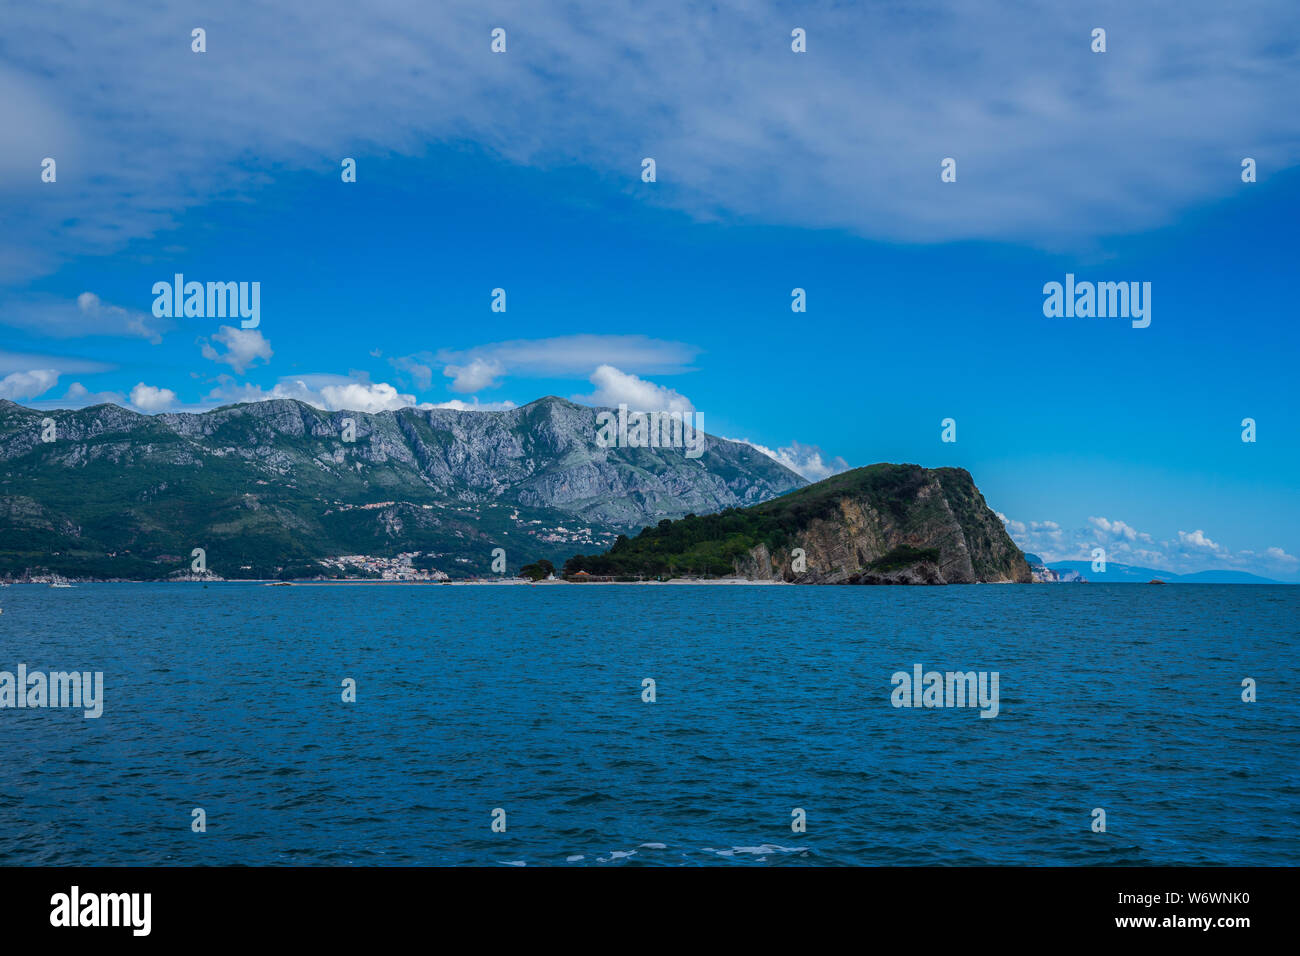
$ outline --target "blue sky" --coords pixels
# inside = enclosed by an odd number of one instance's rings
[[[1300,581],[1300,429],[1295,420],[1294,228],[1300,208],[1299,69],[1295,5],[1276,3],[1245,19],[1208,4],[1095,4],[1077,15],[1030,3],[1011,16],[966,3],[682,6],[677,17],[637,5],[379,4],[366,10],[326,2],[295,18],[238,3],[109,17],[95,5],[12,9],[0,48],[0,396],[43,408],[110,400],[151,413],[288,395],[327,406],[370,409],[453,402],[489,410],[555,393],[578,401],[698,409],[709,432],[758,444],[815,479],[837,468],[892,460],[967,467],[1021,545],[1055,560],[1082,557],[1101,544],[1115,561],[1186,571],[1225,566]],[[250,332],[216,318],[155,319],[151,287],[179,272],[194,280],[261,282],[261,326]],[[1142,330],[1119,318],[1045,318],[1042,286],[1069,273],[1082,280],[1151,282],[1152,325]],[[790,51],[791,28],[807,29],[808,53]],[[207,53],[190,52],[192,27],[207,29]],[[940,182],[940,159],[957,159],[957,182]],[[340,181],[341,158],[357,159],[357,183]],[[507,53],[489,51],[494,26],[507,29]],[[40,182],[41,159],[57,159],[57,182]],[[791,313],[792,288],[807,290],[807,313]],[[644,156],[656,158],[658,182],[640,181]],[[1241,182],[1240,161],[1257,160],[1258,182]],[[957,420],[957,442],[940,442],[941,420]],[[1107,29],[1107,52],[1089,50],[1096,26]],[[1240,441],[1245,417],[1257,420],[1258,441]],[[489,310],[495,287],[506,289],[507,312]]]

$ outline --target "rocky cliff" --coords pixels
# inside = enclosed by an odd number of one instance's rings
[[[593,573],[651,575],[675,574],[738,575],[752,579],[825,584],[929,584],[1031,581],[1029,567],[996,515],[987,505],[968,472],[953,468],[926,469],[916,465],[881,464],[846,472],[758,506],[660,524],[633,539],[620,540],[607,555],[573,558],[568,568]]]

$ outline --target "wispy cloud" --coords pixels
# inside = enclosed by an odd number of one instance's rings
[[[428,365],[410,356],[390,358],[389,363],[394,369],[406,374],[418,390],[427,390],[431,387],[433,378],[433,369]],[[380,350],[376,349],[370,352],[371,357],[378,358],[382,354]]]
[[[114,369],[113,365],[96,360],[65,356],[56,356],[51,354],[0,350],[0,375],[15,371],[21,371],[39,367],[52,367],[64,374],[84,374],[104,372]]]
[[[259,360],[266,362],[274,355],[269,342],[258,329],[240,329],[223,325],[212,337],[212,341],[222,346],[225,350],[218,350],[209,341],[201,340],[201,352],[204,358],[231,366],[237,373],[242,374]]]
[[[656,392],[642,385],[638,391],[631,381],[639,374],[675,374],[692,370],[691,363],[700,350],[688,344],[637,335],[580,334],[490,343],[468,349],[421,352],[388,359],[390,365],[401,374],[399,378],[423,392],[431,388],[436,368],[441,371],[453,393],[468,394],[499,387],[505,378],[580,377],[598,385],[596,394],[574,398],[592,404],[608,404],[610,397],[620,394],[644,397],[651,394],[664,395],[672,389]]]
[[[53,338],[67,338],[95,336],[142,338],[153,344],[161,343],[163,333],[172,327],[170,320],[154,318],[151,314],[105,302],[98,295],[87,291],[70,300],[49,296],[9,297],[0,306],[0,324],[32,331]]]
[[[643,335],[576,334],[535,339],[513,340],[486,344],[468,349],[417,353],[392,362],[404,369],[413,363],[442,368],[444,375],[454,378],[468,371],[471,377],[587,377],[599,366],[609,365],[633,374],[677,374],[691,370],[699,349],[686,343],[657,339]]]
[[[591,0],[556,6],[505,0],[487,18],[476,0],[446,2],[320,0],[298,17],[279,6],[236,0],[206,14],[208,53],[189,52],[194,13],[182,2],[108,8],[92,0],[66,0],[6,8],[6,62],[0,72],[0,197],[15,223],[1,238],[9,278],[48,271],[70,253],[111,250],[157,231],[211,195],[252,194],[265,179],[244,161],[254,143],[261,168],[318,168],[321,155],[420,154],[431,142],[472,141],[515,163],[541,168],[584,166],[600,176],[637,184],[642,155],[656,157],[659,179],[649,199],[696,215],[844,229],[874,238],[926,241],[983,238],[1041,243],[1148,228],[1240,188],[1237,165],[1243,154],[1257,158],[1262,179],[1300,158],[1300,115],[1292,108],[1300,65],[1285,37],[1300,34],[1300,7],[1284,0],[1253,5],[1250,15],[1211,0],[1100,1],[1081,16],[1070,6],[1043,0],[1007,6],[970,0],[860,6],[821,1],[792,10],[774,0],[695,6],[686,18],[631,0]],[[37,162],[48,155],[60,163],[57,184],[40,183]],[[1091,53],[1089,31],[1100,24],[1109,31],[1109,53]],[[488,52],[492,24],[508,30],[508,53]],[[791,53],[789,32],[795,24],[807,30],[808,53]],[[958,159],[957,183],[938,180],[942,157]]]

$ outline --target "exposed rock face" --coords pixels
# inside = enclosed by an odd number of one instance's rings
[[[836,584],[917,584],[1030,582],[1029,566],[964,469],[926,469],[913,465],[879,465],[834,477],[823,484],[836,483],[822,495],[831,506],[792,532],[785,547],[773,553],[762,543],[736,562],[736,573],[753,579]],[[791,507],[801,495],[815,494],[819,485],[768,506]],[[804,570],[795,570],[796,548],[803,551]],[[870,476],[872,469],[888,470]]]
[[[159,463],[199,466],[211,456],[248,464],[249,478],[326,479],[336,493],[366,485],[432,491],[467,502],[508,501],[528,506],[562,510],[599,523],[636,528],[663,518],[757,503],[808,483],[803,478],[747,445],[710,436],[703,457],[689,460],[679,448],[600,448],[594,443],[596,410],[550,396],[517,409],[498,412],[405,409],[374,414],[347,411],[326,412],[291,399],[230,406],[201,414],[171,413],[145,417],[109,404],[71,412],[42,413],[0,401],[0,466],[40,451],[42,465],[71,468],[102,460],[127,470]],[[50,446],[40,443],[39,421],[47,415],[56,421],[58,440]],[[356,443],[341,442],[344,418],[356,421]]]
[[[807,484],[804,479],[750,446],[709,436],[702,457],[687,458],[682,448],[603,448],[596,445],[596,410],[549,396],[515,410],[488,412],[407,408],[373,414],[351,411],[329,412],[289,399],[223,407],[209,412],[142,415],[111,405],[43,413],[0,400],[0,551],[30,556],[82,548],[87,554],[126,550],[132,555],[189,554],[190,548],[225,541],[219,553],[243,568],[260,557],[280,564],[330,553],[389,553],[418,549],[472,553],[475,568],[494,544],[511,545],[510,566],[569,549],[550,535],[550,547],[524,551],[523,525],[588,529],[593,536],[635,530],[663,519],[754,504]],[[56,441],[42,442],[42,419],[55,421]],[[354,422],[355,442],[343,441],[345,419]]]
[[[1030,568],[966,471],[954,468],[925,469],[917,465],[879,464],[846,472],[756,506],[662,522],[631,538],[620,539],[604,554],[576,554],[564,565],[567,572],[642,578],[743,576],[750,579],[815,584],[921,584],[1030,582]]]

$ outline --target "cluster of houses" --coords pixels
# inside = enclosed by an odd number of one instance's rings
[[[442,581],[449,580],[449,576],[444,572],[432,569],[418,569],[413,566],[413,561],[421,552],[405,552],[392,557],[387,557],[364,555],[347,555],[320,559],[321,565],[336,569],[343,574],[362,573],[376,576],[383,580],[400,581]]]

